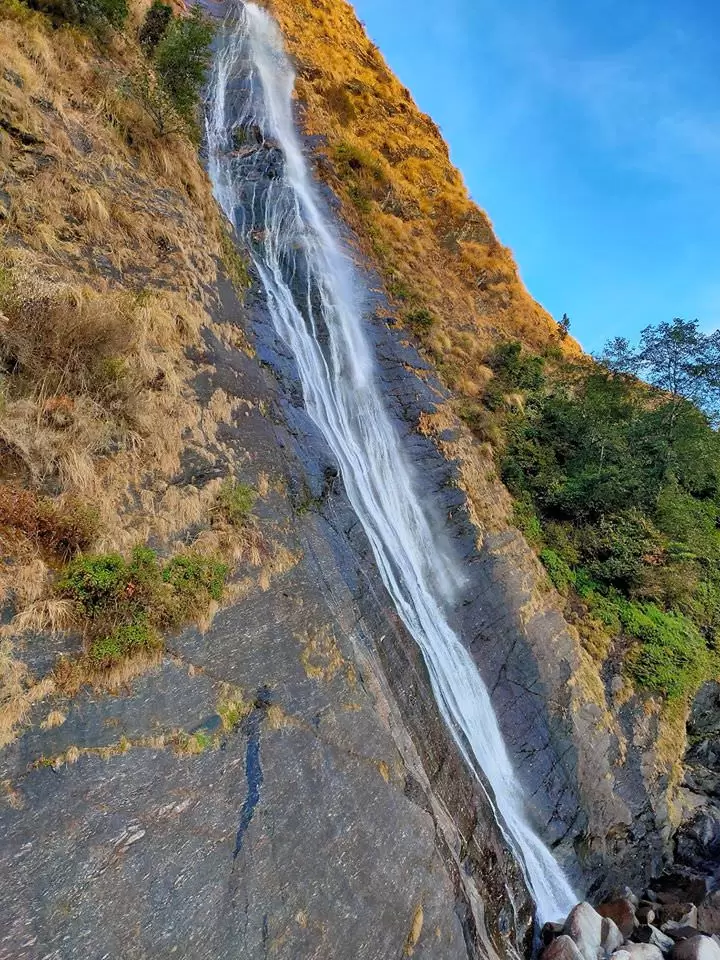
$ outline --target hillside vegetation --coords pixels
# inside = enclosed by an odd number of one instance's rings
[[[548,362],[513,342],[497,348],[491,360],[497,373],[493,389],[467,419],[486,432],[491,421],[498,429],[502,476],[515,498],[516,521],[537,548],[554,584],[566,600],[566,616],[577,623],[591,652],[601,661],[611,654],[624,659],[627,673],[639,685],[672,700],[685,700],[704,681],[720,674],[720,439],[710,415],[689,398],[713,405],[720,385],[720,348],[717,335],[706,337],[695,324],[677,320],[644,331],[640,349],[633,352],[623,340],[609,346],[603,362]],[[656,387],[637,379],[632,371],[641,369]],[[514,392],[515,406],[509,410],[502,397]]]
[[[10,739],[30,706],[55,691],[71,692],[87,682],[113,687],[158,659],[166,632],[213,615],[235,561],[259,568],[274,555],[251,515],[256,493],[236,478],[232,455],[217,439],[218,423],[236,415],[236,401],[220,390],[201,408],[191,385],[197,371],[187,353],[202,348],[201,327],[232,347],[248,350],[241,329],[212,320],[219,262],[240,287],[247,281],[244,266],[225,230],[197,155],[197,110],[213,31],[199,13],[177,15],[170,6],[109,0],[78,3],[55,0],[0,1],[0,607],[0,744]],[[74,653],[38,679],[16,655],[26,636],[65,632],[79,639]],[[221,462],[226,473],[200,487],[182,482],[182,456],[190,449]]]

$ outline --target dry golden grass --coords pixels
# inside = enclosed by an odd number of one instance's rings
[[[250,351],[240,331],[213,323],[208,312],[218,261],[227,245],[224,227],[194,145],[179,133],[159,137],[152,121],[131,92],[128,78],[144,63],[131,29],[105,38],[101,46],[79,30],[55,29],[15,0],[0,0],[0,181],[9,197],[9,209],[0,211],[0,603],[12,602],[17,616],[0,634],[0,742],[14,735],[32,705],[57,690],[71,695],[85,685],[116,692],[158,662],[159,654],[136,657],[109,670],[97,670],[87,658],[61,662],[53,674],[37,682],[12,654],[11,639],[18,634],[63,631],[73,624],[75,610],[52,596],[52,582],[64,542],[44,512],[49,492],[58,511],[70,502],[89,504],[98,512],[93,551],[127,551],[152,537],[172,552],[192,527],[210,526],[217,484],[200,489],[176,483],[186,447],[218,449],[217,427],[235,415],[236,402],[221,394],[204,411],[190,386],[197,369],[186,356],[204,324],[218,329],[231,346]],[[239,537],[213,527],[204,546],[259,566],[264,559],[262,539],[255,528]],[[130,25],[139,23],[149,0],[131,0]],[[19,519],[14,503],[26,507]]]
[[[556,323],[530,296],[520,280],[511,252],[497,241],[487,216],[470,199],[462,178],[449,160],[448,149],[437,126],[416,107],[408,92],[388,69],[346,0],[265,0],[282,25],[290,52],[298,63],[297,95],[305,106],[306,131],[327,137],[327,162],[321,169],[343,201],[344,213],[361,238],[365,253],[376,261],[387,290],[407,318],[422,307],[437,321],[421,338],[449,387],[472,396],[485,373],[481,368],[489,345],[499,336],[518,338],[535,350],[554,343],[575,351],[574,340],[561,341]]]

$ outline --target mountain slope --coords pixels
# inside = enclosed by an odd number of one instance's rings
[[[471,201],[461,176],[449,159],[448,149],[436,124],[418,109],[410,95],[388,69],[378,49],[368,38],[349,3],[344,0],[318,0],[312,3],[272,0],[267,4],[281,24],[298,69],[297,93],[306,132],[321,136],[319,172],[342,198],[344,215],[362,239],[365,254],[372,257],[405,322],[418,333],[449,387],[474,396],[487,380],[486,355],[493,342],[502,337],[522,340],[528,347],[540,350],[553,345],[575,350],[574,342],[562,339],[556,322],[527,294],[510,251],[497,240],[487,215]]]

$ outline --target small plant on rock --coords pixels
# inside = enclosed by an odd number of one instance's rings
[[[161,649],[160,630],[175,629],[203,615],[211,603],[221,601],[228,567],[216,558],[193,553],[180,554],[163,563],[152,549],[138,546],[128,560],[117,553],[80,557],[70,563],[59,580],[57,590],[60,597],[73,601],[86,636],[88,657],[94,667],[107,667],[139,653]]]
[[[257,497],[256,493],[251,486],[228,478],[224,482],[219,492],[216,505],[219,516],[234,527],[241,527],[247,524]]]

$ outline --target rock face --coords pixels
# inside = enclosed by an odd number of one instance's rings
[[[699,907],[697,913],[697,926],[704,932],[710,934],[716,934],[720,935],[720,889],[711,894]]]
[[[30,960],[62,950],[62,957],[100,956],[157,957],[159,949],[193,959],[248,956],[388,957],[475,957],[485,942],[501,953],[527,949],[532,905],[477,782],[470,776],[438,714],[421,659],[390,604],[327,451],[303,411],[287,354],[262,315],[263,303],[255,301],[259,353],[286,379],[284,384],[257,361],[207,335],[195,386],[199,403],[207,403],[217,388],[247,402],[248,415],[220,426],[223,450],[246,465],[245,478],[255,485],[262,473],[278,481],[278,490],[263,501],[260,521],[294,559],[266,591],[255,591],[220,613],[205,634],[191,630],[174,639],[162,664],[117,697],[87,693],[38,705],[24,733],[0,756],[0,780],[10,785],[0,817],[3,842],[0,854],[0,958]],[[217,730],[219,703],[230,688],[255,706],[216,748],[185,756],[157,743],[161,734]],[[218,315],[231,325],[241,311],[226,283],[219,288]],[[31,641],[23,654],[37,675],[48,668],[42,643]],[[201,459],[192,455],[180,483],[204,483]],[[66,717],[59,726],[41,726],[51,709]]]

